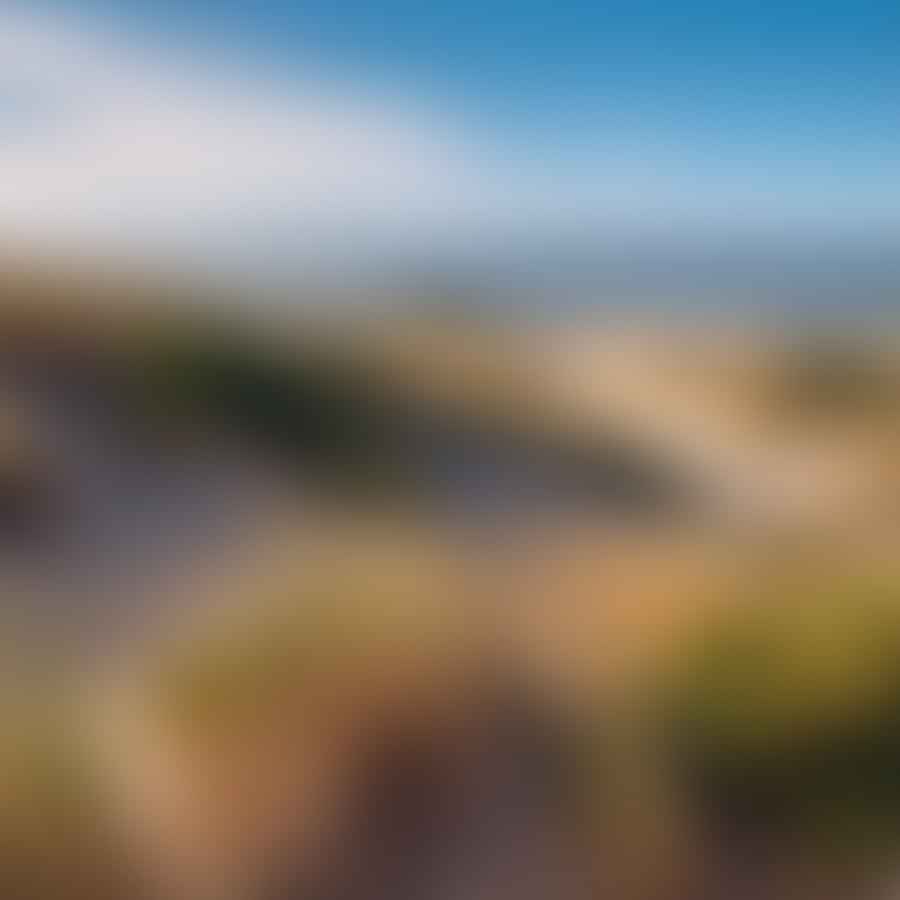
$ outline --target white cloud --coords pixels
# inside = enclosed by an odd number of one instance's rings
[[[885,180],[856,172],[836,174],[798,164],[781,168],[724,158],[718,163],[666,147],[651,135],[604,135],[578,159],[549,158],[513,139],[468,131],[397,96],[375,95],[353,82],[338,82],[313,71],[286,79],[249,72],[225,56],[215,60],[156,46],[143,38],[107,30],[95,20],[52,18],[0,9],[0,238],[104,249],[124,246],[144,251],[233,253],[269,241],[283,257],[325,243],[352,251],[436,241],[514,241],[517,237],[608,228],[610,234],[659,227],[679,233],[694,227],[716,233],[724,226],[804,229],[830,222],[896,222],[896,190],[885,189]]]
[[[237,74],[227,64],[199,63],[93,27],[0,12],[0,229],[12,236],[87,241],[136,240],[145,242],[212,239],[217,235],[273,223],[306,230],[437,228],[481,204],[480,176],[463,142],[432,118],[394,98],[375,98],[314,78],[289,84]]]

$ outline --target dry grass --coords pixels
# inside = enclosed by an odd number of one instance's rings
[[[362,767],[384,733],[453,730],[465,706],[466,646],[444,565],[421,541],[401,534],[360,537],[358,525],[324,542],[301,558],[275,548],[217,586],[223,594],[217,612],[198,619],[144,655],[142,665],[113,687],[113,703],[104,707],[101,734],[109,769],[116,781],[124,810],[175,897],[201,898],[227,888],[240,898],[285,849],[295,870],[313,876],[345,829]]]

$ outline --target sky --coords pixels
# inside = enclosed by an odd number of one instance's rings
[[[28,244],[204,258],[291,261],[470,252],[623,241],[766,242],[802,246],[819,241],[893,245],[900,232],[900,18],[891,0],[794,6],[778,2],[543,2],[271,0],[0,0],[0,239]]]

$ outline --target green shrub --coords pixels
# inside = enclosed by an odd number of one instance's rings
[[[666,724],[675,758],[702,808],[737,824],[855,846],[900,839],[900,586],[850,582],[762,585],[720,621],[710,623],[698,643],[688,651],[667,689]]]
[[[147,342],[138,364],[138,380],[143,396],[157,413],[176,420],[224,427],[267,446],[284,457],[348,476],[363,474],[374,476],[383,462],[382,443],[385,433],[384,413],[371,385],[350,361],[330,357],[326,354],[300,353],[288,359],[226,330],[181,328]]]

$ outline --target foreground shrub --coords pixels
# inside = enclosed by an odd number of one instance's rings
[[[744,834],[755,834],[853,853],[889,848],[900,840],[900,623],[900,584],[839,578],[834,582],[809,577],[756,585],[730,612],[707,626],[697,643],[687,652],[667,689],[666,717],[670,747],[696,801],[713,821]]]

